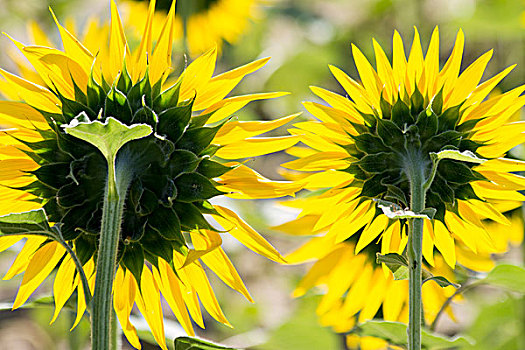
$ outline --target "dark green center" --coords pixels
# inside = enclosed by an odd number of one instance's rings
[[[359,134],[352,137],[356,143],[346,148],[352,162],[351,166],[345,170],[355,175],[355,186],[362,186],[362,197],[386,200],[408,209],[410,199],[408,172],[408,167],[420,167],[428,179],[432,168],[430,154],[449,149],[475,152],[482,145],[469,139],[473,128],[479,120],[471,120],[460,124],[462,112],[461,105],[442,110],[443,101],[441,92],[430,102],[417,90],[413,95],[403,100],[399,98],[393,106],[383,99],[381,99],[381,111],[383,116],[363,114],[365,125],[353,124]],[[440,161],[435,178],[426,196],[426,207],[436,209],[435,218],[444,221],[445,210],[457,211],[456,200],[478,199],[470,184],[472,181],[483,180],[484,176],[472,169],[477,164],[445,159]]]
[[[126,198],[119,249],[119,261],[122,266],[131,270],[139,282],[144,259],[156,265],[158,256],[171,263],[174,250],[184,253],[187,249],[183,232],[195,229],[213,229],[202,215],[216,212],[207,200],[223,193],[216,189],[216,184],[212,179],[232,169],[209,159],[218,148],[211,143],[222,124],[214,127],[204,126],[210,115],[192,117],[193,100],[179,101],[179,84],[161,92],[160,82],[151,86],[147,72],[143,79],[133,84],[125,69],[118,80],[112,87],[103,80],[101,86],[91,77],[85,94],[77,87],[74,101],[56,93],[62,102],[62,114],[43,113],[51,129],[39,131],[45,140],[33,143],[24,143],[32,149],[28,153],[41,167],[32,173],[38,179],[22,189],[37,195],[51,221],[59,223],[65,239],[73,242],[82,263],[87,262],[97,251],[107,170],[106,161],[100,152],[92,145],[66,134],[61,125],[70,123],[74,119],[81,121],[104,120],[111,116],[128,125],[142,123],[150,125],[154,131],[154,135],[128,143],[118,152],[116,162],[127,162],[128,169],[134,169],[134,176]]]

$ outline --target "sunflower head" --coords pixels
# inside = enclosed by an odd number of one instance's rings
[[[426,179],[431,175],[433,164],[432,155],[447,150],[457,150],[475,153],[482,143],[470,140],[469,136],[479,119],[461,123],[462,104],[443,109],[443,89],[435,96],[422,95],[416,86],[412,94],[403,93],[404,98],[399,94],[391,103],[381,96],[379,103],[380,110],[373,109],[374,114],[360,113],[364,124],[352,123],[356,132],[350,136],[354,142],[344,147],[353,163],[345,170],[354,176],[356,186],[362,186],[361,197],[386,200],[396,204],[401,208],[409,208],[410,188],[410,169],[417,163]],[[473,169],[476,163],[468,163],[445,159],[439,163],[435,177],[427,195],[426,206],[437,210],[435,217],[443,221],[446,210],[456,207],[456,200],[480,199],[469,184],[473,181],[479,181],[485,178]]]
[[[110,26],[100,26],[90,19],[85,36],[78,36],[57,23],[64,50],[58,50],[42,31],[33,29],[35,45],[25,45],[12,39],[31,66],[21,60],[16,62],[20,69],[21,77],[0,69],[0,90],[11,101],[0,101],[2,121],[0,168],[6,175],[0,178],[4,196],[0,204],[0,215],[44,209],[49,219],[78,256],[88,277],[89,288],[93,290],[97,273],[95,267],[100,237],[104,191],[113,192],[107,184],[115,183],[122,216],[118,246],[118,265],[114,285],[114,307],[125,334],[135,347],[141,346],[129,316],[135,303],[146,319],[158,343],[166,349],[160,296],[161,292],[188,335],[194,335],[192,321],[204,328],[201,305],[219,322],[229,325],[216,299],[205,272],[203,263],[229,286],[252,300],[238,273],[221,247],[222,236],[226,231],[252,250],[275,261],[282,262],[282,256],[261,236],[232,211],[208,201],[218,195],[248,199],[281,197],[293,194],[301,188],[300,184],[271,181],[236,160],[254,157],[283,150],[298,142],[297,136],[257,137],[291,121],[296,115],[265,122],[231,120],[230,116],[252,101],[279,97],[286,93],[263,93],[226,97],[245,76],[261,68],[269,60],[265,58],[214,76],[217,53],[216,47],[192,61],[179,76],[172,76],[171,52],[176,31],[175,8],[173,2],[157,37],[153,34],[154,0],[148,7],[146,24],[138,47],[129,47],[116,5],[112,1]],[[55,318],[76,289],[79,300],[76,326],[86,310],[83,286],[72,262],[62,245],[35,234],[27,238],[23,249],[8,273],[7,279],[26,271],[14,305],[20,307],[52,271],[58,268],[55,284]],[[102,148],[87,137],[76,137],[87,128],[115,135],[115,130],[123,130],[121,138],[100,137]],[[2,230],[0,234],[1,249],[5,249],[23,237],[7,237]],[[126,142],[126,132],[138,129],[149,131]],[[106,151],[115,144],[121,145],[110,161]],[[209,215],[215,219],[214,227],[208,221]]]
[[[42,112],[51,128],[39,131],[42,135],[43,141],[23,143],[30,148],[27,152],[41,167],[31,172],[37,180],[21,188],[38,196],[51,221],[62,223],[61,229],[65,240],[74,242],[83,263],[87,262],[96,252],[102,212],[102,199],[107,171],[107,164],[101,153],[91,144],[77,139],[65,132],[63,126],[69,124],[88,123],[96,120],[105,123],[110,116],[127,125],[148,124],[155,134],[126,144],[119,152],[117,162],[126,164],[133,176],[126,200],[119,251],[122,264],[133,272],[139,281],[143,264],[134,263],[145,258],[155,265],[159,256],[171,264],[174,250],[186,255],[187,245],[182,232],[197,229],[213,230],[202,214],[214,213],[213,207],[207,200],[224,192],[217,189],[217,183],[212,180],[232,169],[209,159],[218,148],[211,143],[222,124],[205,128],[209,114],[192,119],[192,109],[194,98],[179,100],[180,82],[161,92],[161,80],[152,85],[147,71],[140,81],[133,82],[124,66],[118,78],[111,84],[102,79],[100,84],[91,76],[85,89],[75,88],[75,99],[69,99],[56,90],[61,103],[61,113]]]

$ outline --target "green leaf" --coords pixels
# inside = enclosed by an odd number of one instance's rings
[[[145,137],[152,133],[152,129],[149,125],[141,124],[136,124],[129,127],[112,117],[108,117],[104,123],[97,120],[90,122],[79,122],[74,120],[70,124],[62,126],[66,133],[92,144],[97,147],[109,162],[113,162],[118,151],[127,142]]]
[[[381,255],[380,253],[376,253],[376,261],[378,264],[383,263],[393,272],[394,278],[396,280],[401,280],[408,279],[408,273],[409,275],[408,266],[408,260],[403,256],[396,253],[389,253],[385,255]]]
[[[226,347],[221,345],[216,344],[196,338],[186,337],[179,337],[174,340],[175,350],[238,350],[238,349]]]
[[[453,286],[455,288],[459,288],[460,286],[461,285],[448,281],[445,277],[441,276],[430,276],[432,277],[425,278],[423,281],[423,283],[433,280],[434,281],[441,287]]]
[[[431,153],[431,158],[433,154],[438,160],[445,159],[450,159],[467,162],[479,164],[483,163],[487,160],[478,157],[472,152],[467,150],[462,152],[458,150],[452,150],[444,150],[437,153]]]
[[[56,234],[50,229],[44,209],[39,209],[21,213],[17,213],[0,216],[0,235],[37,235],[55,238]]]
[[[406,347],[407,343],[407,327],[404,323],[385,321],[368,321],[358,326],[358,333],[362,336],[369,336],[383,339],[389,342],[389,343]],[[433,333],[430,332],[423,329],[422,331],[421,342],[422,348],[431,350],[438,349],[447,349],[472,345],[472,341],[463,337],[450,338]]]
[[[521,293],[525,293],[525,269],[522,267],[506,264],[502,264],[497,266],[492,270],[488,274],[485,278],[479,281],[479,282],[488,284],[500,287]]]

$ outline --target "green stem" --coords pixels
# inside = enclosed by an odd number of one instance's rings
[[[443,314],[445,310],[456,296],[478,285],[478,283],[474,282],[475,283],[468,284],[464,284],[459,288],[449,297],[447,299],[443,304],[438,312],[435,317],[435,318],[430,327],[430,330],[433,331],[437,328],[436,327],[441,315]]]
[[[409,266],[409,313],[408,336],[408,350],[421,350],[421,344],[422,306],[422,250],[423,228],[423,218],[409,219],[409,225],[407,251]],[[424,168],[421,161],[417,157],[413,157],[408,162],[406,170],[410,183],[410,208],[413,212],[418,213],[424,210],[426,191],[424,187],[425,181]]]
[[[60,242],[69,254],[73,261],[75,265],[78,274],[79,274],[83,289],[86,306],[87,310],[90,311],[90,307],[92,299],[91,291],[89,285],[87,278],[83,269],[83,267],[80,261],[70,245],[64,240],[61,233],[59,233]]]
[[[112,304],[112,292],[114,277],[116,269],[116,258],[121,225],[125,198],[125,194],[120,196],[117,190],[113,162],[108,162],[108,179],[104,198],[101,229],[96,271],[95,289],[93,299],[93,309],[91,322],[92,340],[92,350],[102,350],[115,349],[111,347],[112,339],[116,339],[116,334],[118,327],[112,321],[112,315],[113,311]]]

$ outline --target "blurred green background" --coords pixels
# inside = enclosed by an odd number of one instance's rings
[[[350,43],[355,43],[373,63],[372,37],[376,39],[390,56],[393,31],[397,29],[404,39],[406,47],[410,47],[414,25],[418,27],[425,51],[435,25],[439,26],[442,60],[449,56],[457,32],[461,27],[465,33],[466,45],[463,63],[465,67],[486,51],[494,47],[494,55],[485,74],[491,76],[508,66],[517,63],[517,67],[500,85],[501,90],[507,90],[523,84],[525,76],[525,0],[267,0],[261,3],[262,14],[251,21],[250,28],[236,44],[224,44],[217,73],[262,57],[273,56],[267,66],[241,83],[236,93],[267,91],[290,91],[291,95],[268,102],[255,102],[238,114],[240,119],[272,119],[304,110],[300,101],[316,99],[309,91],[309,85],[317,85],[340,93],[344,93],[328,71],[328,64],[336,65],[354,77],[358,77],[350,52]],[[208,319],[206,330],[197,330],[200,336],[228,345],[261,350],[289,350],[344,349],[343,338],[318,325],[315,313],[317,296],[312,293],[298,300],[291,299],[291,291],[309,266],[278,266],[248,251],[234,241],[225,240],[225,246],[256,302],[252,305],[209,274],[212,283],[226,315],[235,328],[230,329]],[[460,332],[478,340],[475,349],[525,350],[525,301],[519,296],[488,287],[471,290],[463,302],[455,306],[458,322],[443,318],[438,330],[450,335]],[[68,330],[75,316],[64,311],[54,325],[48,325],[54,309],[44,305],[12,312],[8,310],[13,300],[21,277],[0,283],[0,349],[86,349],[89,338],[89,325],[85,319],[72,334]],[[27,38],[26,24],[29,19],[41,24],[52,37],[59,39],[48,10],[50,5],[60,19],[74,18],[81,26],[88,16],[108,17],[108,1],[64,0],[0,0],[0,29],[23,42]],[[293,215],[271,201],[236,203],[236,210],[285,254],[300,245],[302,241],[270,231],[267,227],[289,220]],[[260,172],[272,178],[280,177],[274,169],[288,157],[283,154],[275,154],[253,162]],[[5,36],[0,39],[0,66],[11,71],[16,71],[8,56],[14,47]],[[513,247],[506,256],[496,258],[523,265],[523,247]],[[7,271],[15,256],[15,249],[0,254],[0,271]],[[169,339],[182,334],[175,321],[167,323],[166,329]],[[33,300],[51,293],[52,279],[39,288]],[[154,349],[151,336],[145,333],[144,349]],[[175,57],[182,70],[183,57],[179,52]],[[138,318],[134,322],[139,326],[145,322]]]

